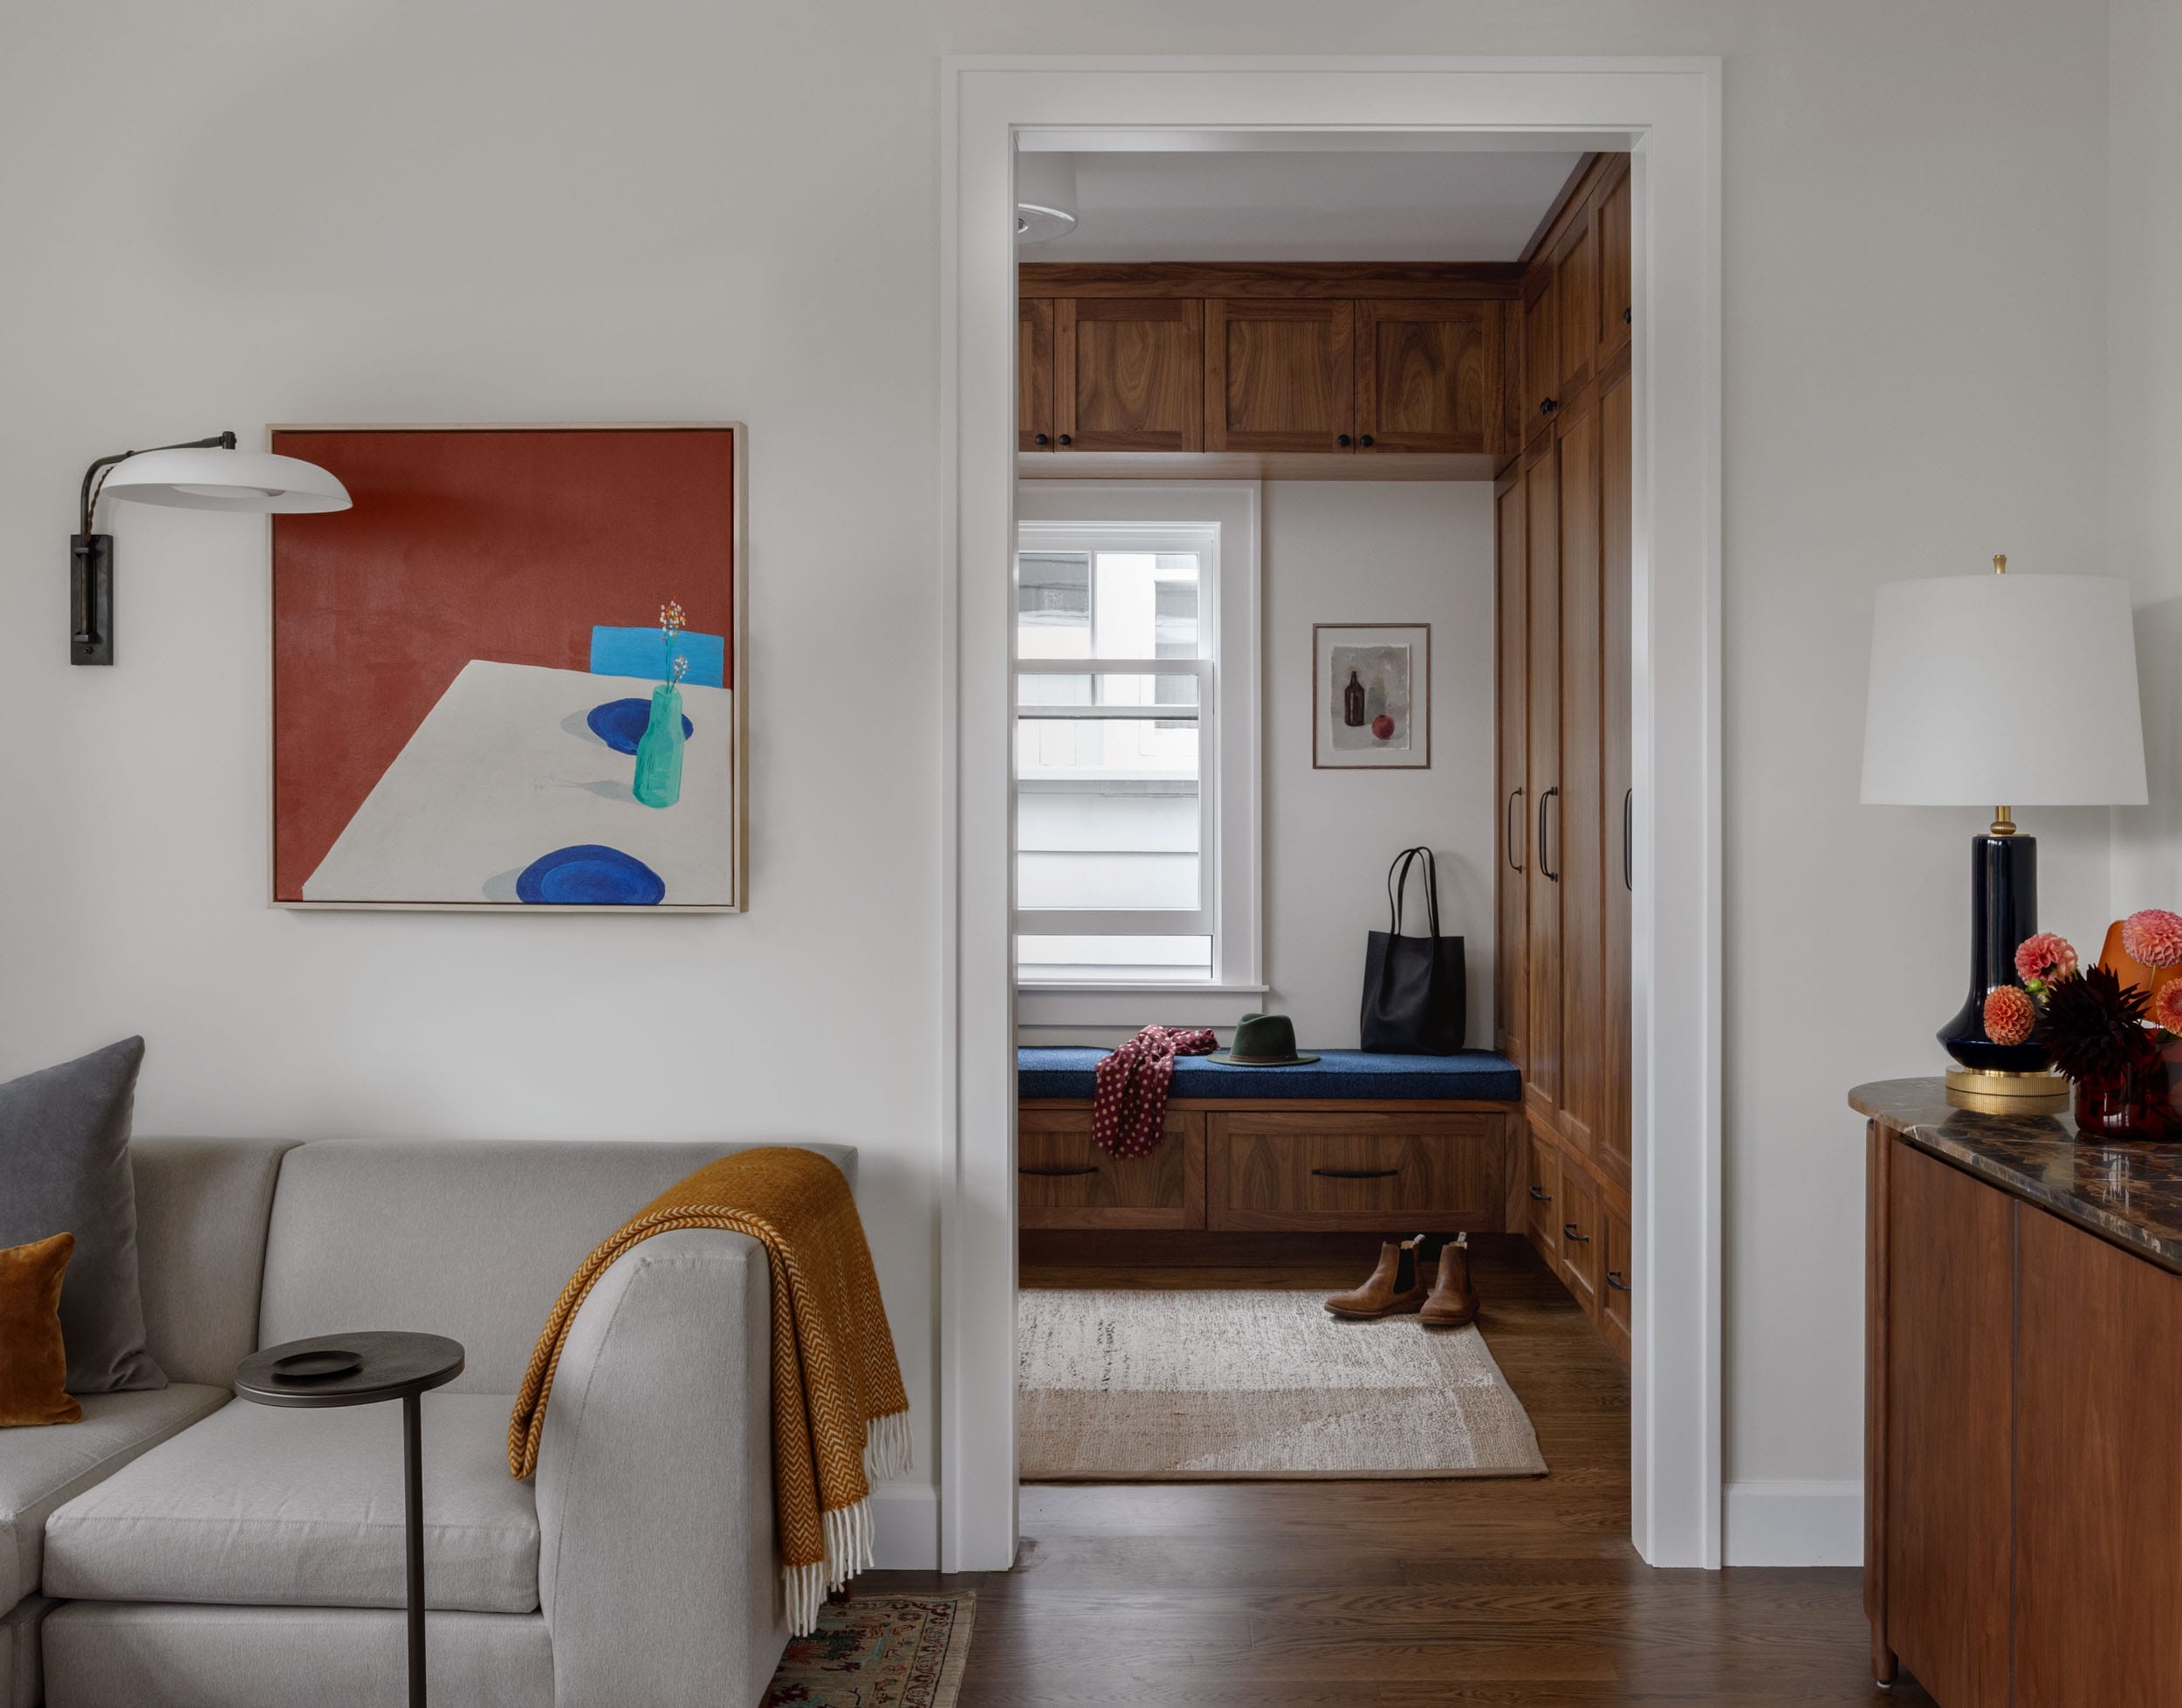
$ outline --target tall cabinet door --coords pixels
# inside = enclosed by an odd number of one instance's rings
[[[1209,451],[1332,451],[1348,447],[1354,436],[1355,369],[1352,333],[1354,312],[1350,302],[1275,299],[1215,300],[1206,302],[1205,444]]]
[[[1561,1075],[1561,860],[1560,509],[1554,454],[1550,444],[1530,460],[1523,473],[1527,605],[1526,812],[1532,830],[1526,928],[1528,990],[1525,1019],[1526,1106],[1549,1124],[1559,1108]]]
[[[1631,182],[1627,161],[1623,161],[1616,179],[1599,195],[1595,212],[1599,272],[1599,299],[1598,360],[1602,374],[1610,357],[1629,345],[1631,328],[1632,291]]]
[[[1527,562],[1525,551],[1526,490],[1520,470],[1509,470],[1496,485],[1497,614],[1496,625],[1496,772],[1501,820],[1496,885],[1495,981],[1495,1047],[1521,1067],[1525,1060],[1525,1015],[1527,1006],[1527,882],[1531,839],[1526,759]]]
[[[1599,424],[1595,392],[1588,389],[1573,397],[1557,415],[1556,447],[1560,574],[1560,799],[1553,819],[1560,908],[1561,1067],[1556,1125],[1573,1148],[1588,1156],[1601,1120],[1605,1065],[1603,1055],[1604,843],[1602,817],[1602,619]]]
[[[1631,744],[1631,388],[1626,359],[1607,371],[1599,396],[1601,528],[1602,566],[1602,681],[1603,750],[1602,777],[1607,852],[1604,877],[1603,1077],[1599,1122],[1595,1133],[1595,1157],[1607,1176],[1626,1189],[1631,1183],[1631,924],[1634,872],[1634,810]]]
[[[1560,300],[1552,268],[1547,267],[1527,297],[1523,308],[1523,390],[1520,402],[1525,445],[1542,440],[1549,434],[1561,387],[1561,360],[1559,353]]]
[[[1080,451],[1197,452],[1204,449],[1203,302],[1195,299],[1084,298],[1056,300],[1054,319],[1055,437],[1060,448]]]

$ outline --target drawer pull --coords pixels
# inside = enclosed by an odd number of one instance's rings
[[[1399,1174],[1398,1169],[1371,1170],[1314,1168],[1311,1170],[1314,1176],[1332,1179],[1350,1180],[1361,1180],[1394,1177]]]
[[[1591,1235],[1577,1233],[1575,1222],[1570,1221],[1564,1224],[1564,1238],[1577,1243],[1590,1243]]]
[[[1098,1164],[1060,1166],[1019,1166],[1019,1174],[1040,1177],[1064,1177],[1090,1175],[1099,1172]]]
[[[1528,1195],[1532,1200],[1540,1203],[1552,1203],[1553,1196],[1534,1184],[1528,1187]]]
[[[1623,1278],[1621,1270],[1608,1270],[1606,1275],[1607,1284],[1610,1289],[1625,1293],[1630,1293],[1633,1290]]]

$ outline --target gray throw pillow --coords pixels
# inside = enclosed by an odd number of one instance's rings
[[[58,1310],[67,1362],[67,1390],[75,1395],[164,1388],[168,1379],[148,1352],[139,1280],[134,1181],[128,1149],[134,1087],[145,1046],[137,1036],[69,1062],[0,1084],[0,1249],[68,1231],[77,1244],[63,1281]]]

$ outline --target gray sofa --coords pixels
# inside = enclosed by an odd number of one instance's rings
[[[757,1242],[729,1231],[678,1231],[640,1244],[607,1271],[575,1320],[559,1371],[532,1482],[508,1476],[505,1442],[512,1397],[552,1303],[582,1258],[649,1198],[729,1147],[714,1143],[394,1142],[146,1140],[134,1147],[143,1299],[150,1350],[171,1380],[164,1390],[86,1396],[79,1424],[0,1431],[0,1703],[30,1708],[43,1698],[54,1708],[284,1708],[305,1700],[342,1707],[405,1702],[400,1406],[276,1410],[232,1398],[233,1366],[256,1347],[336,1330],[392,1327],[449,1334],[467,1348],[464,1375],[422,1400],[429,1658],[434,1700],[479,1708],[759,1703],[787,1637],[772,1530],[767,1260]],[[820,1146],[851,1177],[854,1150]]]

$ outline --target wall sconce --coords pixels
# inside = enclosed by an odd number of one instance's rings
[[[312,463],[268,453],[239,451],[232,431],[212,438],[99,458],[86,470],[82,488],[80,532],[72,537],[72,665],[113,664],[113,537],[92,532],[95,507],[102,494],[170,507],[246,512],[323,512],[349,509],[352,499],[339,479]]]

